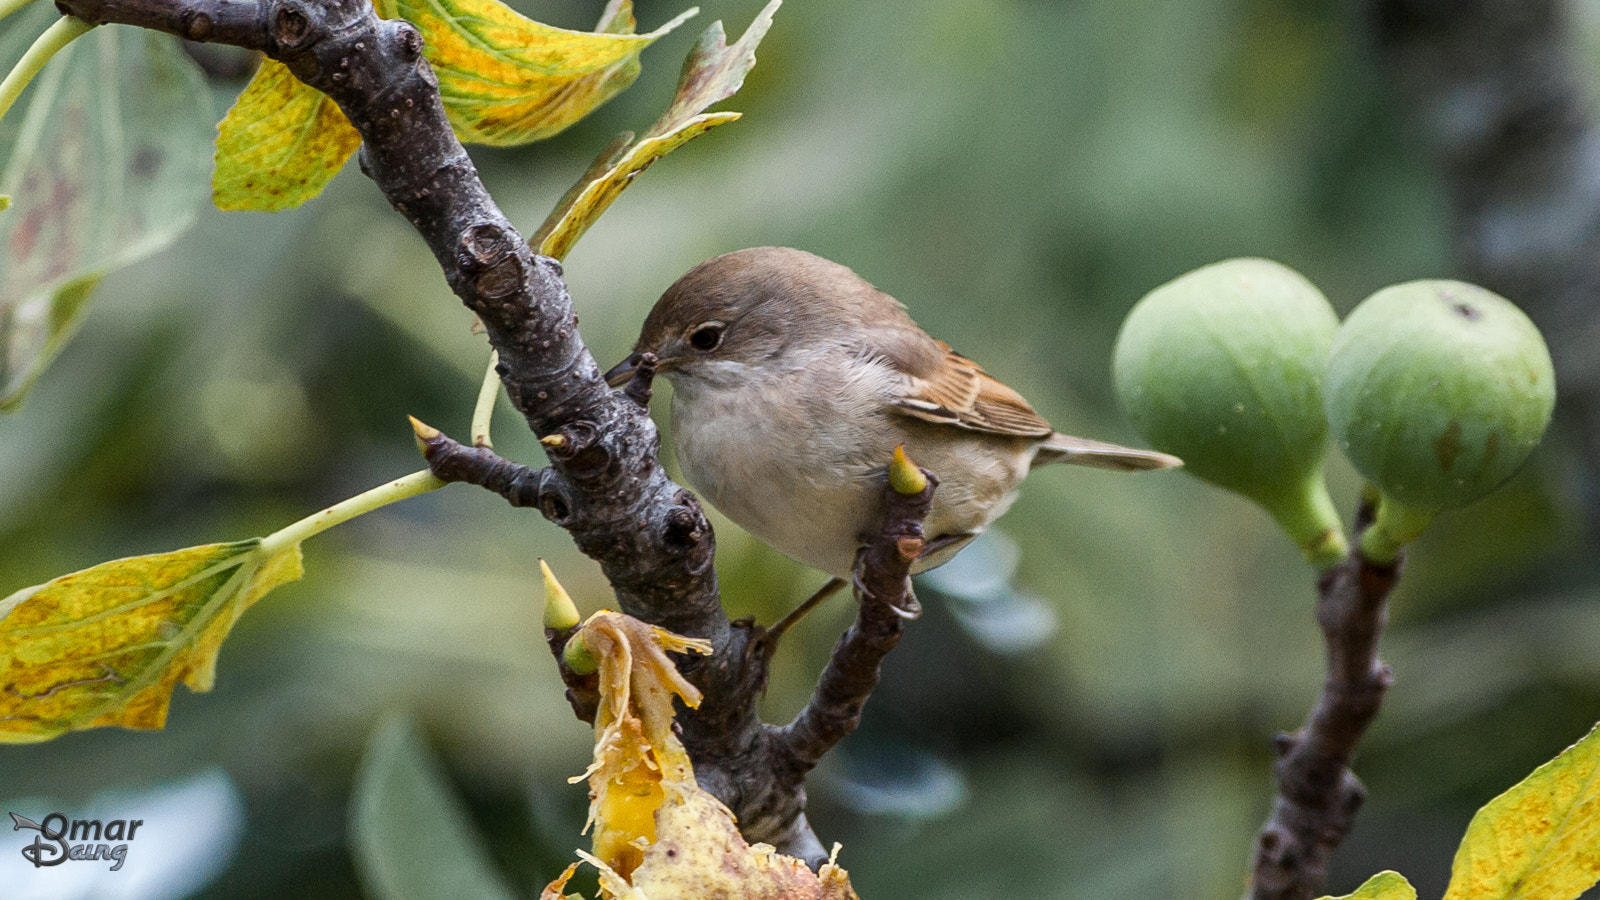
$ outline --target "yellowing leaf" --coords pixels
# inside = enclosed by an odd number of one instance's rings
[[[361,137],[342,112],[327,96],[296,79],[282,63],[266,59],[218,127],[213,193],[215,206],[225,210],[275,211],[293,208],[318,195],[360,145]]]
[[[726,44],[722,23],[716,22],[705,32],[685,63],[675,97],[667,112],[636,143],[626,133],[605,150],[560,202],[530,242],[542,255],[563,259],[577,240],[637,175],[667,153],[716,126],[739,119],[739,112],[701,113],[707,107],[736,93],[755,62],[755,49],[768,29],[782,0],[771,0],[732,47]]]
[[[1445,900],[1572,900],[1600,879],[1600,727],[1477,812],[1456,854]]]
[[[302,576],[301,558],[298,544],[268,556],[256,539],[111,561],[0,599],[0,744],[45,741],[69,730],[111,725],[158,729],[164,724],[171,693],[180,681],[196,692],[211,689],[219,649],[237,618],[267,591]]]
[[[463,142],[508,146],[556,135],[633,82],[640,70],[638,56],[643,49],[697,11],[689,10],[653,33],[635,35],[631,0],[612,0],[594,33],[555,28],[528,19],[497,0],[376,0],[377,12],[385,18],[404,18],[416,26],[425,39],[425,54],[437,74],[440,94],[454,130]]]
[[[1403,876],[1393,871],[1384,871],[1373,876],[1354,892],[1339,898],[1323,898],[1323,900],[1416,900],[1417,895],[1415,890]]]

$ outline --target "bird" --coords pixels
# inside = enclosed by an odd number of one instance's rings
[[[1023,477],[1042,465],[1069,463],[1116,471],[1158,470],[1181,465],[1181,459],[1163,453],[1071,436],[1056,431],[1021,395],[916,325],[903,305],[843,265],[795,248],[757,247],[720,255],[695,266],[667,289],[647,315],[632,354],[604,375],[613,388],[627,384],[647,352],[672,387],[669,430],[687,482],[722,514],[776,550],[839,581],[855,576],[858,553],[882,525],[888,463],[897,446],[940,481],[923,527],[928,549],[911,566],[916,573],[946,562],[1011,506]]]

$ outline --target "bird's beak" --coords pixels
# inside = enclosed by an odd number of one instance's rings
[[[604,377],[609,386],[616,388],[622,387],[630,381],[641,359],[641,353],[635,352],[605,373]]]

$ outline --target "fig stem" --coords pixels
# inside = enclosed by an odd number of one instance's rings
[[[1280,498],[1263,497],[1258,500],[1303,553],[1319,574],[1326,573],[1341,562],[1348,554],[1349,544],[1319,467],[1296,488]]]
[[[1416,507],[1403,504],[1386,495],[1381,495],[1374,524],[1361,536],[1360,550],[1363,557],[1372,562],[1385,565],[1394,562],[1401,548],[1421,535],[1437,516],[1438,509]]]

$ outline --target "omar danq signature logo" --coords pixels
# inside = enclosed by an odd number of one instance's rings
[[[140,819],[127,820],[119,819],[103,823],[95,819],[69,819],[59,812],[49,813],[40,823],[11,811],[15,831],[26,829],[37,831],[32,843],[23,847],[20,852],[35,868],[59,865],[68,861],[111,860],[110,871],[116,871],[123,867],[130,842],[134,840],[138,829],[145,822]]]

